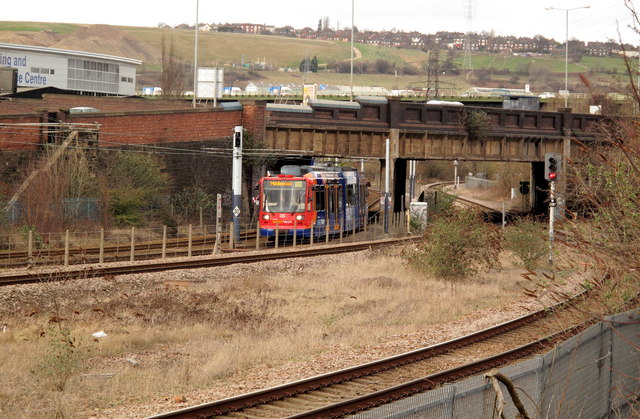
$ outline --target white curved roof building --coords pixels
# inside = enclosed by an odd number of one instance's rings
[[[136,68],[142,61],[133,59],[94,53],[32,46],[0,43],[0,67],[17,68],[17,88],[33,88],[54,87],[88,95],[130,96],[135,95],[136,77]]]

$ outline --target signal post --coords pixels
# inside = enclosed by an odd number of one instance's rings
[[[555,209],[557,205],[556,192],[556,184],[561,167],[562,155],[559,153],[545,153],[545,178],[549,183],[550,194],[549,209],[549,250],[548,261],[550,266],[553,262],[553,249],[554,233],[555,213]]]

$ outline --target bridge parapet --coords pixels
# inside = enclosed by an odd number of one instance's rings
[[[587,142],[594,139],[598,123],[603,118],[599,115],[573,114],[568,108],[555,112],[549,112],[466,106],[459,104],[433,104],[414,102],[403,102],[395,98],[372,98],[364,97],[352,102],[328,101],[324,100],[310,101],[307,106],[281,105],[266,105],[265,142],[271,148],[312,156],[384,158],[384,139],[392,139],[393,158],[418,159],[509,161],[533,162],[542,161],[546,152],[558,152],[570,157],[573,148],[567,139],[574,137]],[[471,135],[467,121],[472,112],[483,112],[487,117],[488,124],[481,137]]]

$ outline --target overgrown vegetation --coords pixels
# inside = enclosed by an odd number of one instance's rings
[[[194,220],[198,217],[201,210],[203,211],[213,207],[214,203],[213,198],[200,187],[194,186],[190,186],[177,193],[172,196],[170,201],[173,207],[173,211],[183,220],[187,221]]]
[[[571,207],[573,211],[565,221],[559,224],[559,228],[568,231],[568,239],[560,242],[583,257],[591,268],[592,276],[585,283],[585,287],[596,291],[606,311],[615,312],[625,309],[630,300],[637,297],[640,286],[640,273],[637,268],[640,263],[640,205],[640,143],[637,116],[626,116],[616,112],[615,108],[608,106],[608,112],[596,130],[597,140],[587,143],[576,142],[572,147],[579,152],[567,158],[568,165],[563,171],[572,198]],[[637,107],[640,103],[640,92],[637,85],[635,59],[626,57],[629,96],[633,97]],[[634,30],[640,35],[639,19],[632,2],[624,0],[632,17]],[[592,86],[587,77],[582,77],[583,82],[592,93],[592,100],[597,99],[599,92]]]
[[[49,324],[43,335],[47,342],[47,349],[45,355],[32,372],[39,380],[43,380],[54,389],[61,392],[65,390],[68,382],[82,367],[83,355],[78,342],[71,334],[71,329],[67,326],[62,324],[63,319],[57,318],[53,322]]]
[[[109,199],[111,213],[116,224],[120,226],[138,226],[142,224],[150,208],[160,205],[159,198],[165,191],[167,184],[166,175],[162,173],[160,164],[153,156],[140,153],[116,152],[107,156],[105,162],[108,168],[108,182],[109,186],[107,192]]]
[[[466,129],[469,135],[470,139],[475,140],[482,140],[487,137],[491,129],[492,125],[491,118],[486,112],[482,111],[473,110],[467,114],[464,123]]]
[[[501,249],[499,233],[494,227],[483,222],[478,213],[469,211],[458,210],[452,212],[447,216],[437,217],[430,226],[423,242],[417,252],[412,255],[410,259],[413,266],[421,270],[428,272],[437,277],[451,281],[460,281],[470,277],[482,270],[496,266],[498,260],[497,256]]]
[[[523,219],[509,226],[505,231],[504,236],[505,242],[504,247],[512,251],[526,269],[533,271],[537,268],[540,261],[549,252],[548,242],[544,240],[546,232],[543,225],[527,219]]]

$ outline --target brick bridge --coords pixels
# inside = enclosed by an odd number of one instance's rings
[[[530,189],[538,192],[530,197],[531,208],[540,210],[545,196],[541,190],[549,189],[544,177],[543,156],[548,152],[561,153],[565,159],[580,152],[570,139],[575,138],[588,142],[595,138],[595,131],[600,115],[574,114],[567,108],[557,112],[547,112],[459,106],[401,102],[397,99],[375,98],[362,98],[355,102],[311,101],[309,106],[285,105],[267,105],[264,139],[269,147],[303,156],[345,157],[375,159],[380,159],[381,180],[385,167],[385,142],[389,138],[394,196],[405,195],[407,160],[452,160],[516,162],[527,162],[531,164]],[[485,112],[490,122],[481,136],[474,135],[465,122],[469,114],[475,111]],[[400,210],[403,199],[395,199],[396,211]]]
[[[8,166],[0,173],[6,181],[13,178],[24,154],[39,149],[51,139],[51,127],[41,124],[53,121],[96,124],[99,128],[98,146],[106,147],[128,144],[157,144],[184,148],[225,147],[235,125],[243,125],[271,148],[293,156],[343,157],[376,159],[380,161],[380,173],[384,172],[386,138],[390,139],[393,184],[396,205],[400,205],[405,191],[407,160],[460,160],[526,162],[531,164],[531,190],[538,192],[529,201],[534,209],[541,207],[547,185],[544,179],[543,159],[546,152],[560,152],[566,158],[580,152],[569,139],[592,140],[599,116],[570,113],[569,109],[556,112],[543,112],[403,102],[390,98],[360,98],[354,102],[312,101],[309,106],[268,104],[262,101],[245,101],[227,106],[192,109],[190,101],[74,96],[59,94],[46,94],[39,98],[14,98],[0,101],[0,157]],[[213,185],[209,191],[227,193],[231,159],[212,156],[206,162],[194,162],[185,158],[167,158],[167,165],[174,178],[176,188],[193,178],[207,178]],[[465,121],[470,112],[481,110],[487,114],[491,122],[484,136],[471,135]],[[92,106],[102,111],[94,114],[70,114],[66,109],[74,106]],[[196,166],[202,173],[194,173]]]

